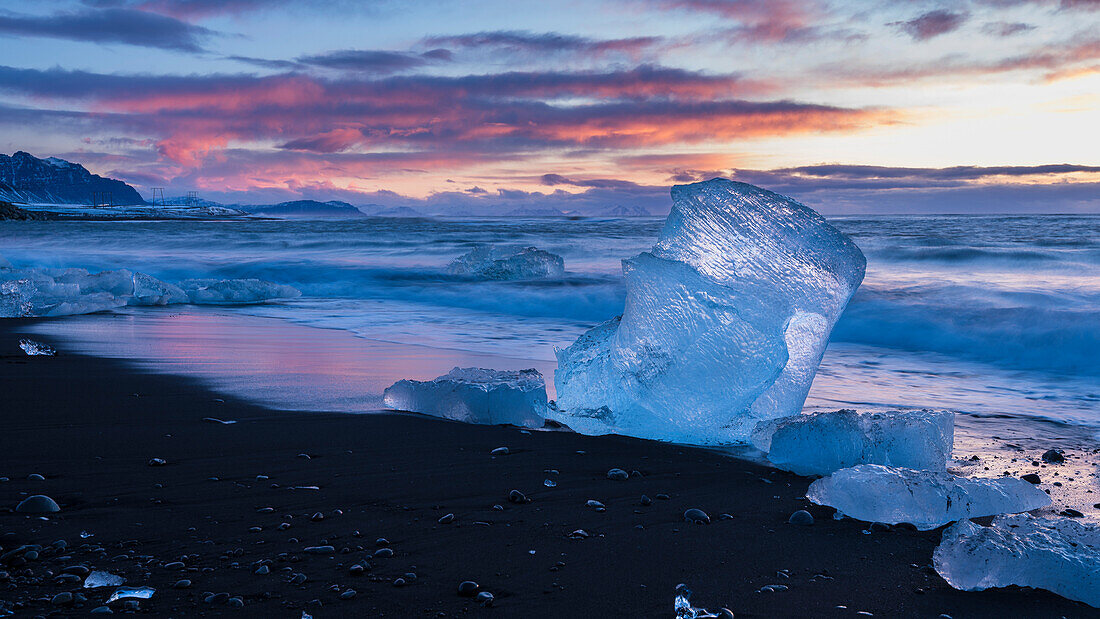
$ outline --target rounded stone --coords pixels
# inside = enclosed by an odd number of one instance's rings
[[[477,592],[479,588],[478,584],[473,581],[464,581],[459,584],[457,591],[458,595],[465,597],[473,597]]]
[[[488,607],[492,606],[495,598],[491,592],[483,591],[478,593],[475,600],[483,606]]]
[[[711,521],[710,517],[703,510],[696,508],[692,508],[684,511],[684,520],[698,524],[709,524]]]
[[[55,595],[51,600],[51,604],[58,606],[67,605],[71,604],[73,601],[73,594],[70,592],[62,592]]]
[[[353,598],[357,595],[357,591],[353,589],[348,589],[341,593],[339,597],[344,600],[349,600]]]
[[[19,503],[16,507],[16,512],[23,513],[55,513],[60,511],[58,504],[51,498],[45,495],[33,495]]]
[[[1046,462],[1060,464],[1065,462],[1064,454],[1061,450],[1051,449],[1042,454],[1042,460]]]
[[[788,521],[791,524],[807,526],[814,524],[814,518],[807,510],[798,510],[791,515]]]
[[[630,475],[625,470],[617,468],[612,468],[607,473],[607,478],[611,480],[618,481],[625,481],[629,479]]]
[[[527,502],[527,497],[523,493],[518,490],[512,489],[508,496],[508,501],[515,504],[522,504]]]

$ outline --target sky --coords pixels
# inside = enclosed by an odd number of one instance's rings
[[[303,198],[418,208],[427,212],[503,212],[524,206],[590,213],[618,205],[668,212],[670,185],[720,177],[749,182],[793,197],[825,213],[1100,213],[1100,0],[462,0],[39,0],[0,0],[0,152],[22,151],[79,162],[93,172],[127,181],[148,198],[153,187],[227,203],[256,204]]]

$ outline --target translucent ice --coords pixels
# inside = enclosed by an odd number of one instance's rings
[[[705,609],[693,607],[690,601],[692,593],[683,583],[676,587],[676,596],[674,600],[675,619],[698,619],[702,617],[712,616]]]
[[[812,210],[788,198],[744,183],[716,179],[672,188],[673,206],[655,248],[622,263],[628,291],[623,315],[591,329],[569,347],[558,352],[556,419],[585,434],[614,433],[697,444],[745,443],[757,422],[799,413],[834,324],[863,277],[866,260],[856,245]]]
[[[103,571],[96,570],[90,573],[85,580],[83,586],[85,588],[94,588],[116,586],[120,586],[125,582],[125,578]]]
[[[1087,525],[1065,518],[1053,519],[1035,518],[1027,514],[1012,516],[1000,516],[994,519],[991,527],[982,527],[968,520],[962,520],[944,531],[941,543],[933,553],[933,563],[938,573],[955,588],[970,591],[1014,585],[1046,589],[1067,598],[1100,608],[1100,527],[1094,524]]]
[[[449,373],[430,381],[400,380],[384,391],[384,404],[392,409],[416,412],[454,420],[483,424],[509,424],[531,427],[542,427],[547,409],[547,398],[543,376],[536,370],[502,371],[478,368],[456,368]]]
[[[290,286],[254,279],[217,280],[213,279],[191,279],[180,282],[180,286],[193,304],[240,304],[255,303],[268,300],[295,298],[301,295],[300,291]]]
[[[478,245],[474,249],[453,261],[447,268],[449,274],[495,280],[521,280],[560,277],[564,274],[564,262],[562,257],[533,247],[518,248],[510,247],[496,247],[488,245]]]
[[[121,587],[115,590],[105,603],[109,604],[117,600],[126,599],[149,599],[155,594],[155,589],[147,586],[134,588],[128,587]]]
[[[51,356],[56,355],[56,351],[51,346],[28,339],[21,339],[19,343],[20,348],[29,356]]]
[[[916,411],[873,413],[859,413],[849,410],[800,415],[762,423],[753,434],[753,441],[759,449],[768,452],[768,460],[780,468],[802,475],[824,475],[859,464],[879,464],[913,469],[943,471],[953,448],[954,414],[946,411]]]
[[[0,317],[58,316],[93,313],[129,305],[164,305],[186,303],[204,304],[249,303],[300,296],[300,292],[288,286],[253,279],[233,280],[186,280],[183,287],[124,269],[94,273],[77,268],[17,268],[0,266]]]
[[[960,519],[1022,512],[1047,506],[1051,503],[1051,498],[1035,486],[1018,478],[1006,477],[991,479],[962,478],[942,471],[924,471],[871,464],[862,464],[836,472],[811,484],[806,495],[815,504],[831,506],[846,515],[862,521],[893,524],[909,523],[921,530],[930,530]]]

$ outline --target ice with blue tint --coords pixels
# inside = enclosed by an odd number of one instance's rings
[[[157,306],[186,303],[203,304],[233,304],[254,303],[300,296],[300,292],[289,286],[253,279],[219,280],[215,279],[187,280],[178,285],[162,281],[143,273],[137,273],[124,269],[105,271],[94,273],[80,268],[18,268],[10,266],[0,266],[0,318],[59,316],[92,313],[127,306]]]
[[[479,368],[455,368],[447,374],[430,381],[402,380],[395,383],[384,391],[384,404],[391,409],[415,412],[469,423],[488,424],[507,424],[529,427],[542,427],[547,411],[547,396],[543,376],[535,369],[504,371]]]
[[[29,356],[52,356],[56,355],[56,351],[48,345],[28,339],[21,339],[19,342],[19,347]]]
[[[910,523],[920,530],[930,530],[961,519],[1029,511],[1051,505],[1051,497],[1032,484],[1014,477],[983,479],[958,477],[944,471],[924,471],[871,464],[863,464],[841,470],[812,483],[806,493],[807,498],[815,504],[833,507],[843,514],[858,520],[891,524]]]
[[[952,452],[954,440],[954,413],[946,411],[904,411],[859,413],[851,409],[800,415],[761,423],[753,433],[753,444],[768,454],[768,460],[779,468],[803,475],[823,475],[860,464],[878,464],[924,470],[943,471]]]
[[[527,280],[560,277],[564,275],[564,261],[561,256],[533,247],[518,248],[514,247],[479,244],[467,253],[457,258],[447,266],[448,274],[487,280]]]
[[[800,412],[834,324],[862,280],[867,262],[858,247],[813,210],[788,198],[745,183],[718,179],[672,188],[673,207],[653,250],[622,262],[628,292],[623,315],[595,327],[558,354],[557,407],[551,416],[585,434],[613,433],[696,444],[744,444],[759,421],[794,415]]]
[[[1066,518],[1048,519],[1022,514],[1013,516],[998,516],[987,528],[964,519],[945,530],[940,544],[933,553],[933,564],[937,572],[953,587],[967,591],[978,591],[996,587],[1019,586],[1046,589],[1064,597],[1100,608],[1100,526],[1082,523]]]

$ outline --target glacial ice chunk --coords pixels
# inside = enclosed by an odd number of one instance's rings
[[[628,292],[623,315],[595,327],[558,354],[556,419],[585,434],[613,433],[696,444],[745,443],[758,421],[796,415],[801,409],[832,328],[865,273],[866,260],[856,245],[811,209],[785,197],[744,183],[718,179],[672,188],[673,206],[654,249],[622,262]]]
[[[206,279],[190,279],[180,282],[180,286],[186,294],[192,304],[243,304],[256,303],[269,300],[296,298],[301,296],[301,292],[291,286],[255,279],[232,279],[228,280]]]
[[[125,583],[125,578],[103,571],[96,570],[91,572],[84,581],[83,588],[117,587]]]
[[[29,356],[52,356],[56,355],[56,351],[51,347],[45,344],[28,339],[21,339],[18,346]]]
[[[559,277],[564,276],[564,262],[562,257],[552,253],[532,247],[519,248],[503,246],[477,245],[469,252],[455,259],[447,268],[448,274],[492,280],[523,280]]]
[[[972,591],[1015,585],[1045,589],[1067,598],[1100,608],[1100,525],[1086,525],[1067,518],[1048,519],[1022,514],[1013,516],[997,516],[990,527],[980,526],[968,520],[962,520],[944,531],[941,543],[933,553],[933,564],[938,573],[952,586],[959,590]]]
[[[930,530],[961,519],[1029,511],[1051,505],[1051,498],[1035,486],[1018,478],[1006,477],[991,479],[966,478],[939,471],[924,471],[871,464],[863,464],[838,471],[827,477],[813,481],[805,495],[814,504],[832,506],[844,515],[863,521],[893,524],[910,523],[920,530]]]
[[[953,448],[954,414],[946,411],[919,411],[860,413],[850,410],[799,415],[761,423],[753,433],[753,443],[762,450],[768,452],[768,460],[779,468],[801,475],[824,475],[860,464],[877,464],[923,470],[944,471]]]
[[[125,306],[165,305],[185,303],[208,304],[252,303],[300,296],[300,291],[289,286],[253,279],[227,280],[185,280],[183,287],[124,269],[94,273],[78,268],[0,268],[0,318],[54,316],[94,313]]]
[[[118,587],[105,602],[109,604],[117,600],[130,599],[151,599],[155,592],[155,589],[147,586],[133,588],[131,587]]]
[[[447,419],[483,424],[510,424],[529,427],[542,427],[547,410],[547,398],[543,376],[536,370],[502,371],[479,368],[456,368],[447,374],[430,381],[402,380],[395,383],[384,391],[384,404],[391,409],[422,413]]]

